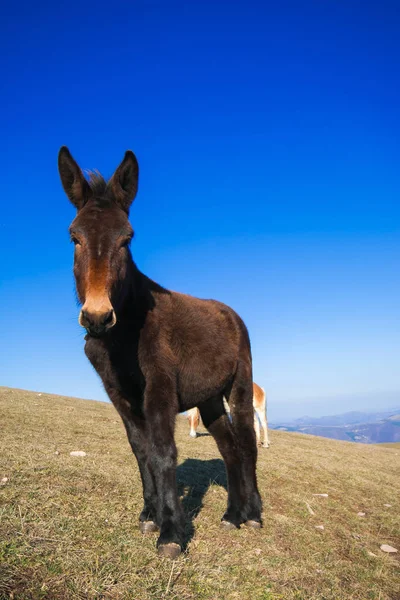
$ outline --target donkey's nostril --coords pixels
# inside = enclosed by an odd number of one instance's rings
[[[104,315],[103,316],[101,322],[102,325],[105,326],[109,325],[113,320],[113,310],[110,310],[109,312]]]
[[[85,310],[82,309],[80,315],[79,321],[80,323],[83,327],[87,327],[89,325],[90,321],[89,313]]]
[[[105,333],[109,329],[115,325],[116,321],[114,310],[104,311],[106,312],[92,311],[86,309],[82,309],[80,314],[79,321],[80,325],[86,329],[89,334],[97,337]]]

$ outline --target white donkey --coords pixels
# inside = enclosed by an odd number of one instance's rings
[[[254,424],[258,445],[262,445],[263,447],[268,448],[269,446],[268,429],[266,413],[266,395],[265,390],[255,383],[253,383],[253,405],[255,413],[254,414]],[[197,436],[197,430],[200,419],[200,414],[198,408],[196,407],[188,410],[187,414],[190,426],[190,436],[194,438]],[[224,398],[224,404],[226,412],[230,413],[229,405]],[[263,442],[261,443],[260,423],[263,430]]]

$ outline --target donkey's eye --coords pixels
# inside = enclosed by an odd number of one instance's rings
[[[131,237],[127,237],[121,241],[121,245],[120,246],[121,248],[126,247],[128,247],[130,243],[132,238]]]
[[[71,236],[71,241],[75,246],[80,245],[80,241],[74,236]]]

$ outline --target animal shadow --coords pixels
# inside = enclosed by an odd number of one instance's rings
[[[222,486],[227,490],[227,482],[225,466],[223,460],[217,459],[204,460],[188,458],[181,464],[177,468],[177,477],[178,493],[180,497],[183,496],[182,503],[186,520],[184,546],[186,547],[194,536],[194,520],[202,509],[203,505],[203,499],[211,484],[216,484]]]

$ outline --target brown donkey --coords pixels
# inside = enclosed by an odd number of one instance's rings
[[[130,206],[136,195],[138,184],[138,164],[134,153],[127,151],[122,162],[108,183],[99,174],[91,174],[88,182],[66,146],[59,151],[58,165],[62,184],[69,199],[77,209],[77,214],[70,227],[71,238],[75,246],[74,273],[78,297],[82,305],[78,323],[87,330],[85,353],[102,380],[104,387],[125,425],[129,441],[138,463],[143,486],[144,506],[139,518],[140,530],[145,533],[159,530],[158,549],[160,555],[174,558],[181,552],[184,542],[184,518],[177,492],[176,475],[177,449],[173,438],[176,414],[198,405],[204,425],[215,438],[226,465],[228,484],[228,505],[221,524],[227,528],[240,527],[241,523],[254,527],[261,527],[261,499],[257,488],[256,471],[257,446],[253,424],[251,349],[247,329],[238,315],[228,306],[213,300],[202,300],[165,289],[141,273],[133,262],[129,246],[133,233],[128,217]],[[232,417],[230,421],[224,408],[223,397],[228,399]]]

